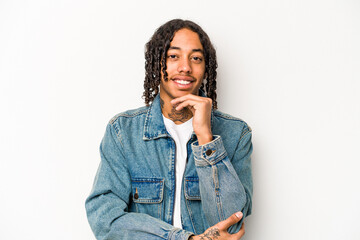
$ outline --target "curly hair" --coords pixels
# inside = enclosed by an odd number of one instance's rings
[[[145,55],[145,69],[146,71],[144,83],[144,91],[143,96],[145,99],[145,104],[148,106],[154,99],[159,92],[159,87],[161,80],[161,70],[165,81],[167,81],[168,74],[165,69],[167,69],[166,62],[167,57],[166,55],[172,40],[176,32],[181,29],[186,28],[198,34],[201,43],[204,49],[205,71],[206,84],[202,83],[200,89],[205,92],[206,96],[212,99],[213,107],[215,109],[217,108],[216,93],[217,62],[216,57],[216,52],[208,36],[199,25],[189,20],[175,19],[169,21],[158,28],[145,47],[146,48]]]

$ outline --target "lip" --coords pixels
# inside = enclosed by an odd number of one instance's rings
[[[179,76],[176,76],[170,79],[173,80],[181,80],[193,82],[196,80],[192,77],[190,76],[183,76],[177,75]]]
[[[187,90],[191,89],[195,81],[194,82],[193,78],[186,77],[182,77],[180,78],[173,78],[171,79],[173,84],[175,85],[177,89],[182,90]],[[178,81],[186,81],[189,83],[185,84],[184,84]]]

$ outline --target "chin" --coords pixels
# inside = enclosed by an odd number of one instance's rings
[[[189,94],[198,95],[198,91],[180,91],[173,95],[175,99],[176,98],[181,97]]]

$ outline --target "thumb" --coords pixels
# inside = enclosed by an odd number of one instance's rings
[[[238,222],[242,219],[243,215],[243,213],[241,212],[237,212],[233,214],[230,217],[223,221],[224,227],[226,227],[226,229]]]

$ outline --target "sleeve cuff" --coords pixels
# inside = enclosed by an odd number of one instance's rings
[[[168,239],[169,240],[175,240],[179,239],[184,240],[188,240],[191,236],[195,235],[191,232],[189,232],[185,230],[177,228],[174,228],[170,233]]]
[[[193,142],[191,145],[194,156],[196,166],[204,166],[213,165],[225,158],[227,154],[222,141],[221,136],[217,135],[214,135],[214,139],[210,142],[206,144],[199,146],[198,141]]]

